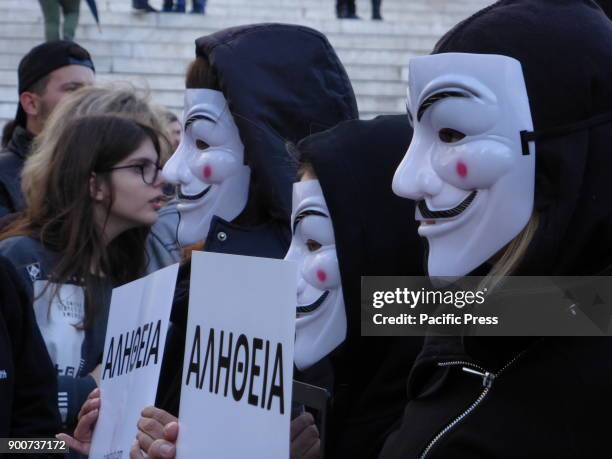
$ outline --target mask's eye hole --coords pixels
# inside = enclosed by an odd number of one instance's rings
[[[312,252],[313,252],[321,248],[322,246],[321,244],[311,239],[309,239],[306,241],[306,245],[309,251]]]
[[[201,150],[205,150],[205,149],[209,148],[209,145],[207,143],[200,139],[196,139],[195,143],[197,148]]]
[[[453,129],[449,128],[444,128],[439,130],[439,137],[442,142],[447,143],[454,143],[459,141],[465,138],[465,134]]]

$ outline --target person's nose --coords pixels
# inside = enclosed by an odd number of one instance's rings
[[[419,147],[418,143],[412,143],[394,175],[392,187],[395,194],[402,197],[414,200],[420,200],[427,196],[434,196],[440,193],[443,186],[443,182],[431,166],[430,154]]]

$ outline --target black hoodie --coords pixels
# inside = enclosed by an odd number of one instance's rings
[[[424,275],[422,245],[417,234],[413,202],[394,196],[391,187],[393,175],[408,147],[413,132],[406,115],[381,116],[371,121],[349,121],[325,132],[308,137],[298,144],[301,160],[311,163],[319,181],[329,210],[334,231],[347,317],[347,339],[332,355],[336,381],[328,448],[329,457],[371,458],[376,457],[388,428],[400,416],[405,397],[405,382],[409,370],[422,344],[421,338],[361,337],[361,276],[374,275]]]
[[[213,217],[205,246],[205,251],[275,258],[283,258],[291,240],[289,225],[291,209],[291,193],[296,174],[295,162],[286,149],[286,142],[296,142],[313,133],[330,128],[342,121],[358,118],[358,112],[354,92],[344,68],[325,36],[315,30],[300,26],[277,24],[256,24],[227,29],[196,39],[196,54],[207,59],[223,93],[236,123],[245,151],[245,161],[251,167],[252,193],[256,194],[259,202],[264,203],[268,221],[254,227]],[[169,367],[164,367],[158,393],[158,406],[177,414],[185,328],[187,319],[189,280],[189,264],[181,269],[172,315],[173,329],[168,340]]]
[[[612,130],[612,24],[594,2],[586,0],[504,0],[491,5],[458,25],[442,38],[435,48],[435,53],[458,52],[506,55],[518,59],[522,65],[536,134],[536,177],[535,208],[540,216],[540,224],[516,273],[526,275],[609,275],[612,262],[612,193],[608,184],[612,177],[612,151],[609,146]],[[539,457],[562,458],[609,458],[608,429],[603,421],[612,411],[612,338],[469,338],[428,338],[409,377],[407,406],[401,423],[385,444],[381,458],[465,458],[484,457],[507,458]],[[486,378],[462,370],[470,366],[481,373],[490,372],[495,376]]]
[[[59,430],[59,413],[57,407],[57,384],[55,371],[35,321],[31,303],[25,290],[21,286],[19,276],[9,261],[0,256],[0,437],[53,437]]]

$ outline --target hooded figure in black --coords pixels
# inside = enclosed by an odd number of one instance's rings
[[[178,230],[178,240],[184,246],[204,239],[203,250],[215,252],[282,259],[288,249],[291,238],[289,224],[291,208],[291,187],[296,175],[295,162],[284,145],[358,116],[355,97],[345,70],[327,39],[321,33],[305,27],[277,24],[259,24],[226,29],[196,40],[196,58],[187,73],[184,120],[185,132],[180,146],[164,168],[164,176],[178,184],[178,209],[181,219]],[[156,405],[176,415],[178,411],[189,286],[189,263],[181,268],[172,315],[173,327],[170,331]]]
[[[429,241],[428,268],[430,275],[487,275],[493,286],[504,275],[610,275],[612,263],[612,152],[609,147],[612,125],[612,24],[592,0],[506,0],[497,2],[459,24],[441,39],[431,56],[414,59],[410,65],[409,111],[414,124],[413,142],[394,178],[394,191],[418,202],[419,233]],[[516,457],[599,458],[609,457],[608,428],[603,421],[612,409],[612,342],[610,338],[550,337],[495,338],[477,337],[440,338],[428,337],[408,380],[408,402],[402,420],[387,441],[380,458],[433,458]],[[515,300],[534,305],[534,294],[524,293]],[[477,237],[477,246],[462,232],[466,228]]]
[[[348,121],[328,131],[310,136],[299,143],[297,149],[302,167],[302,180],[294,185],[292,220],[293,239],[286,259],[297,261],[299,268],[295,360],[298,369],[306,369],[326,355],[331,357],[335,380],[333,385],[329,429],[326,433],[326,457],[375,458],[388,429],[400,415],[405,398],[405,383],[408,371],[422,344],[421,338],[361,337],[361,275],[423,275],[422,245],[416,233],[416,221],[404,217],[414,212],[414,204],[392,194],[391,179],[410,142],[411,130],[406,116],[383,116],[370,121]]]

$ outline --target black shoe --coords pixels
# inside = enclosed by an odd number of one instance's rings
[[[204,15],[205,13],[205,9],[203,8],[195,8],[190,11],[190,14],[199,14]]]
[[[182,6],[175,6],[172,10],[173,13],[185,13],[186,10],[184,5]]]
[[[372,20],[377,20],[382,21],[383,19],[380,13],[373,13],[372,16]]]
[[[359,15],[352,13],[354,14],[348,14],[343,18],[348,19],[355,19],[359,20],[362,18],[358,16]]]
[[[137,12],[150,13],[154,12],[155,13],[160,12],[151,6],[150,6],[148,2],[138,1],[133,1],[132,4],[133,9]]]

